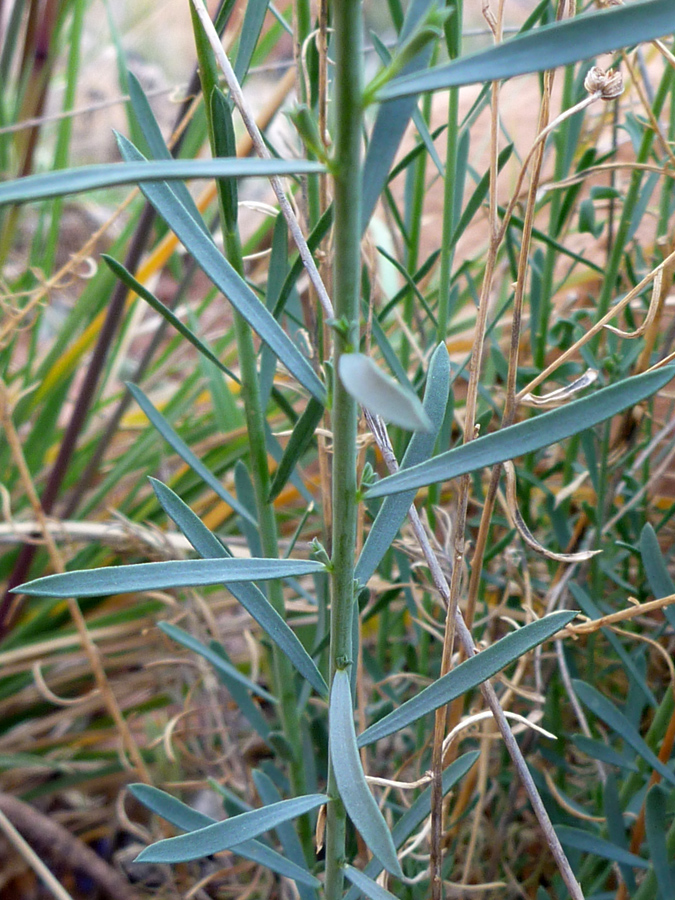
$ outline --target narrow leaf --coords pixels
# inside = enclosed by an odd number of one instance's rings
[[[649,863],[640,857],[619,847],[614,844],[587,831],[569,826],[555,825],[555,831],[562,844],[587,853],[622,864],[644,869],[649,868]]]
[[[652,525],[648,523],[642,530],[640,538],[640,553],[650,587],[656,600],[675,594],[675,586],[668,571],[666,563],[660,548],[657,536]],[[675,628],[675,608],[668,606],[663,608],[664,615],[672,628]]]
[[[306,407],[295,426],[274,476],[268,500],[272,502],[279,494],[285,486],[292,471],[311,443],[318,425],[323,415],[324,405],[312,397]]]
[[[227,585],[231,592],[274,643],[278,646],[304,678],[308,681],[320,696],[328,697],[328,688],[322,675],[298,638],[256,585],[249,582],[235,583]],[[180,498],[165,485],[155,479],[150,479],[154,491],[164,509],[202,558],[229,558],[229,554],[218,539]]]
[[[397,822],[392,831],[392,837],[395,847],[399,848],[420,827],[431,811],[431,797],[432,789],[430,785],[419,796],[412,805]],[[480,755],[480,751],[470,751],[460,757],[444,770],[442,777],[442,795],[445,796],[448,792],[469,770],[475,763]],[[382,867],[374,857],[367,865],[364,871],[367,876],[374,879],[381,873]],[[352,887],[343,900],[357,900],[358,892]]]
[[[335,672],[331,689],[329,713],[329,737],[331,756],[339,792],[347,812],[371,852],[390,873],[399,878],[403,876],[391,834],[365,779],[358,750],[353,720],[353,710],[349,675],[346,670],[340,669]]]
[[[132,784],[127,787],[133,796],[146,807],[183,831],[192,831],[214,824],[216,820],[195,810],[168,794],[154,787],[143,784]],[[264,866],[282,876],[290,878],[299,883],[314,887],[320,886],[320,882],[306,870],[259,841],[251,839],[230,848],[231,852]]]
[[[347,879],[363,893],[367,897],[371,900],[398,900],[394,895],[362,872],[347,864],[344,868]]]
[[[528,73],[552,69],[657,38],[675,31],[675,8],[671,0],[653,0],[581,16],[561,22],[543,26],[491,48],[411,76],[403,76],[395,79],[380,92],[379,99],[388,100],[451,87],[498,80]]]
[[[659,760],[640,735],[636,728],[629,721],[616,707],[594,688],[582,681],[574,679],[573,683],[575,691],[584,704],[618,734],[622,737],[625,742],[669,783],[675,786],[675,774]]]
[[[195,587],[253,580],[265,580],[312,574],[325,571],[325,567],[316,561],[264,559],[229,559],[186,560],[144,563],[125,566],[113,566],[46,576],[15,588],[14,592],[37,596],[59,597],[82,596],[104,596],[110,594],[188,587]]]
[[[220,158],[236,158],[236,142],[230,106],[225,96],[215,85],[211,93],[210,104],[211,126],[213,130],[213,137],[214,155]],[[236,179],[218,179],[218,187],[224,219],[225,228],[231,233],[236,230],[238,214],[238,192]]]
[[[450,702],[488,679],[514,661],[564,628],[577,614],[573,611],[559,611],[520,628],[504,637],[491,646],[468,659],[362,733],[358,740],[358,746],[363,747],[405,727],[425,715]]]
[[[183,862],[201,858],[233,847],[274,828],[280,823],[301,815],[329,802],[329,798],[320,794],[314,794],[279,802],[272,805],[241,814],[180,836],[159,841],[142,851],[136,859],[137,862],[169,863]]]
[[[307,360],[265,307],[216,247],[212,240],[203,233],[189,213],[165,184],[148,182],[140,181],[140,187],[148,200],[173,231],[205,273],[261,338],[274,352],[278,358],[305,388],[320,401],[324,401],[325,389]],[[123,157],[135,161],[142,157],[138,150],[122,136],[118,136],[118,141]],[[214,160],[214,162],[236,164],[242,160]]]
[[[579,734],[574,734],[570,738],[580,751],[588,756],[592,759],[596,759],[605,763],[637,773],[639,769],[632,760],[627,758],[619,753],[612,747],[601,741],[591,739]]]
[[[348,353],[341,356],[339,362],[339,376],[347,392],[363,406],[372,413],[380,416],[386,421],[412,431],[431,431],[431,423],[417,395],[384,374],[377,366],[372,359],[360,353]]]
[[[431,456],[446,412],[450,385],[450,370],[449,357],[445,345],[441,342],[430,359],[423,405],[432,427],[428,432],[416,432],[411,438],[401,464],[401,469],[418,464]],[[366,584],[376,569],[391,544],[406,516],[414,498],[414,490],[386,497],[373,523],[356,566],[355,577],[361,584]]]
[[[441,454],[426,462],[382,479],[367,491],[366,498],[376,497],[437,483],[538,450],[585,430],[638,403],[659,390],[674,377],[675,367],[669,366],[654,371],[632,377],[560,408],[533,417]]]
[[[662,788],[658,785],[654,785],[647,794],[646,803],[645,833],[649,850],[649,857],[653,867],[662,899],[675,897],[675,884],[672,877],[668,850],[666,840],[666,823],[667,809],[666,796]]]
[[[194,160],[180,159],[148,161],[141,157],[129,162],[86,166],[19,178],[0,184],[0,205],[17,204],[53,198],[70,194],[129,184],[146,184],[176,180],[235,177],[267,177],[271,175],[311,174],[325,171],[320,163],[302,160],[256,159],[200,159]]]
[[[131,274],[120,262],[105,254],[100,254],[103,260],[118,278],[162,316],[170,325],[196,348],[198,352],[214,364],[231,379],[237,383],[241,383],[239,377],[223,364],[213,351],[201,340],[166,306]]]
[[[213,474],[190,449],[165,418],[137,385],[127,382],[128,389],[153,426],[185,463],[227,504],[240,515],[255,524],[255,520],[244,506],[231,494],[227,491]]]
[[[238,671],[235,666],[226,661],[222,656],[179,627],[167,622],[157,622],[158,628],[173,640],[196,653],[209,662],[217,669],[224,672],[231,678],[235,679],[238,683],[267,701],[271,703],[277,703],[276,698]]]

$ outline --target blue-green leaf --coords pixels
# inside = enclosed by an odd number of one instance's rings
[[[329,713],[329,737],[331,757],[339,792],[347,813],[372,853],[387,870],[396,877],[403,877],[391,834],[365,779],[357,746],[353,717],[353,708],[349,676],[345,668],[335,671],[331,689]]]
[[[182,629],[168,622],[157,622],[158,628],[173,640],[196,653],[208,661],[217,669],[224,672],[244,687],[271,703],[278,702],[271,694],[243,675],[231,664],[219,654]]]
[[[488,49],[417,74],[396,78],[380,92],[379,99],[388,100],[456,86],[493,81],[528,73],[552,69],[666,35],[675,31],[675,7],[671,0],[653,0],[581,16],[541,27]]]
[[[569,826],[555,825],[555,831],[562,844],[605,859],[609,859],[618,863],[645,869],[649,868],[649,863],[640,857],[619,847],[614,844],[587,831]]]
[[[660,548],[657,536],[652,525],[648,523],[642,530],[640,538],[640,553],[650,587],[656,599],[660,599],[675,594],[675,586],[668,571],[666,563]],[[667,605],[663,610],[664,615],[672,628],[675,628],[675,608]]]
[[[423,406],[431,424],[431,431],[414,433],[408,445],[401,464],[402,469],[422,462],[431,455],[443,421],[448,401],[450,382],[450,369],[449,358],[445,344],[441,343],[435,350],[430,360]],[[372,525],[355,569],[355,578],[362,584],[366,584],[394,539],[414,499],[414,490],[386,497]]]
[[[139,158],[129,162],[87,166],[27,176],[0,184],[0,206],[48,199],[64,195],[129,184],[163,182],[175,180],[215,178],[301,174],[323,172],[325,168],[316,162],[272,159],[200,159],[194,160],[180,159],[147,161],[139,154]]]
[[[371,900],[398,900],[393,894],[381,886],[362,872],[347,864],[344,868],[347,879],[367,897]]]
[[[339,375],[343,385],[349,394],[373,414],[379,415],[386,421],[408,430],[430,432],[431,424],[422,404],[416,394],[384,374],[370,357],[360,353],[345,353],[339,359]]]
[[[629,720],[608,700],[594,688],[582,681],[574,679],[573,683],[575,691],[584,704],[618,734],[622,737],[625,742],[669,783],[675,785],[675,774],[659,760]]]
[[[185,587],[193,587],[245,581],[265,580],[313,574],[325,571],[325,567],[316,561],[264,559],[241,559],[229,558],[156,562],[119,566],[113,566],[46,576],[17,587],[13,591],[34,596],[63,597],[78,596],[103,596],[111,594]]]
[[[319,794],[314,794],[283,801],[218,822],[180,836],[159,841],[143,850],[136,859],[137,862],[170,863],[184,862],[205,857],[223,850],[230,849],[275,827],[280,823],[301,815],[329,802],[329,797]]]
[[[395,847],[398,848],[419,828],[430,813],[432,789],[430,785],[419,796],[412,805],[397,822],[392,831],[392,837]],[[442,792],[443,796],[464,776],[475,763],[480,755],[480,751],[470,751],[460,757],[444,770],[442,777]],[[372,879],[376,878],[383,869],[375,857],[368,864],[365,869],[365,874]],[[357,900],[358,892],[352,887],[343,900]]]
[[[217,820],[195,810],[168,794],[154,787],[143,784],[130,784],[127,789],[136,799],[150,810],[184,831],[192,831],[214,824]],[[285,858],[279,853],[259,841],[251,839],[230,848],[231,852],[264,866],[282,876],[290,878],[299,883],[314,887],[320,886],[320,882],[304,868]]]
[[[577,614],[573,611],[559,611],[520,628],[504,637],[488,648],[471,657],[367,729],[359,736],[358,746],[365,746],[407,726],[421,717],[450,702],[488,679],[514,661],[564,628]]]
[[[378,497],[440,482],[535,451],[585,430],[634,405],[659,390],[675,376],[675,367],[667,366],[654,371],[635,376],[559,408],[528,419],[441,454],[426,462],[382,479],[367,491],[366,497]]]
[[[268,500],[272,502],[279,494],[287,482],[295,466],[309,446],[314,436],[316,428],[321,420],[324,410],[324,405],[312,397],[306,407],[295,426],[281,458],[273,479]]]
[[[153,426],[187,465],[223,500],[239,514],[253,523],[257,524],[247,509],[231,494],[223,487],[221,483],[191,450],[137,385],[127,382],[127,387],[134,398]]]
[[[666,795],[660,785],[654,785],[647,794],[645,808],[645,831],[649,852],[649,856],[654,870],[662,899],[675,897],[675,884],[671,872],[670,862],[666,839],[666,822],[667,810]]]
[[[325,399],[325,389],[307,360],[265,307],[216,247],[212,240],[204,234],[190,214],[166,185],[139,180],[139,185],[148,200],[194,258],[196,262],[265,343],[269,345],[278,358],[302,385],[322,403]],[[137,161],[144,158],[133,145],[119,134],[118,141],[122,155],[128,160]],[[242,161],[225,159],[213,162],[235,164]]]
[[[639,772],[638,766],[631,760],[622,755],[612,747],[602,741],[594,740],[579,734],[573,734],[571,739],[581,752],[593,759],[628,770],[635,773]]]
[[[166,306],[131,274],[120,262],[105,254],[101,254],[102,259],[119,279],[168,321],[171,326],[187,340],[205,357],[235,382],[240,383],[238,376],[222,363],[215,353],[201,340]]]
[[[300,673],[322,697],[328,697],[328,688],[320,672],[300,641],[282,617],[276,612],[260,589],[251,582],[234,583],[227,585],[230,591],[269,637],[282,651]],[[155,479],[150,478],[151,484],[162,506],[195,549],[204,558],[229,558],[229,554],[215,535],[208,529],[194,512],[168,487]]]

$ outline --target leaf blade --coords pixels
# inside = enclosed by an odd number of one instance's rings
[[[488,648],[471,657],[386,716],[366,729],[358,738],[358,747],[364,747],[403,728],[425,715],[450,702],[488,679],[515,660],[565,627],[577,614],[573,611],[559,611],[520,628],[504,637]]]
[[[366,498],[382,496],[443,481],[535,451],[585,430],[637,403],[659,390],[675,376],[675,367],[668,366],[657,370],[632,377],[554,410],[530,418],[441,454],[426,462],[382,479],[366,491]]]
[[[347,392],[371,413],[381,416],[384,420],[408,430],[427,432],[431,430],[431,423],[417,395],[413,392],[384,374],[369,356],[359,353],[343,353],[339,361],[339,376]]]
[[[358,751],[354,726],[350,681],[350,677],[345,669],[339,669],[335,672],[331,689],[329,712],[329,735],[331,758],[340,796],[348,814],[372,853],[391,874],[400,878],[402,873],[391,834],[365,779]]]

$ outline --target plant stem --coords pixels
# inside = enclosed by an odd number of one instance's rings
[[[341,384],[338,374],[341,355],[359,347],[360,245],[361,223],[362,29],[361,0],[343,0],[334,7],[335,59],[335,132],[334,187],[335,230],[334,245],[334,298],[336,317],[345,326],[335,333],[334,372],[332,419],[333,443],[331,618],[330,669],[331,683],[339,661],[356,660],[355,649],[351,648],[352,617],[354,606],[354,575],[357,513],[357,405]],[[335,900],[342,895],[346,815],[339,797],[332,766],[329,762],[327,793],[333,799],[327,810],[325,895],[328,900]]]

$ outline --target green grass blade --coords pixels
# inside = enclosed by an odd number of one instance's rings
[[[658,758],[648,746],[637,730],[621,711],[619,710],[596,689],[582,681],[575,679],[573,682],[575,691],[581,700],[597,717],[601,719],[621,737],[650,766],[657,771],[670,784],[675,785],[675,774],[665,765]]]
[[[338,669],[335,673],[331,689],[329,713],[329,737],[331,756],[340,796],[349,816],[371,852],[390,873],[400,878],[402,873],[390,831],[366,782],[358,750],[353,720],[353,708],[349,673],[344,669]]]
[[[224,584],[252,580],[265,580],[313,574],[325,571],[325,567],[316,561],[263,559],[229,559],[177,560],[106,567],[46,576],[15,588],[15,592],[35,596],[59,597],[82,596],[103,596],[119,593]]]
[[[330,801],[325,795],[315,794],[287,800],[245,813],[181,836],[160,841],[142,851],[137,858],[137,862],[171,863],[184,862],[205,857],[223,850],[229,849],[276,827],[279,823],[301,815]]]
[[[395,79],[380,92],[379,99],[385,101],[456,86],[499,80],[527,73],[549,70],[657,38],[675,32],[675,7],[671,0],[650,0],[650,1],[576,17],[566,21],[544,26],[486,50],[412,76],[403,76]]]
[[[367,729],[359,736],[358,747],[366,746],[403,728],[425,715],[447,704],[488,679],[517,659],[564,628],[577,614],[572,611],[559,611],[522,627],[467,660]]]
[[[190,449],[137,385],[127,383],[128,388],[134,398],[153,426],[185,463],[226,503],[240,515],[255,524],[255,520],[244,506],[222,486],[220,482]]]
[[[672,379],[675,372],[674,367],[669,366],[629,378],[562,407],[526,420],[453,449],[426,462],[383,479],[368,490],[365,497],[376,497],[437,483],[538,450],[585,430],[638,403],[659,390]]]

